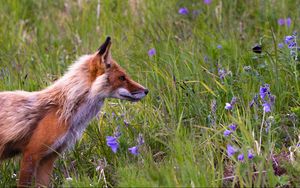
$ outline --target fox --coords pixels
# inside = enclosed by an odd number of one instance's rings
[[[95,53],[82,56],[70,66],[64,75],[49,86],[39,91],[28,92],[26,91],[0,91],[0,162],[6,159],[22,154],[19,174],[18,187],[39,186],[49,186],[55,161],[59,156],[63,152],[72,146],[82,135],[89,123],[99,112],[104,103],[105,99],[114,98],[135,102],[139,101],[149,93],[148,89],[131,79],[130,77],[112,57],[111,52],[111,37],[108,36],[105,41]]]

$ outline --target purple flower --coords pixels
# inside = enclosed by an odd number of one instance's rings
[[[200,14],[202,12],[199,10],[193,10],[192,14],[196,16]]]
[[[293,41],[288,44],[288,48],[290,48],[290,49],[295,47],[296,46],[296,42]]]
[[[233,131],[235,131],[237,129],[237,125],[235,124],[230,124],[228,127]]]
[[[219,68],[218,71],[219,76],[221,80],[223,80],[227,74],[226,70]]]
[[[153,48],[149,50],[148,53],[149,57],[151,57],[155,55],[156,53],[156,52],[155,48]]]
[[[120,127],[119,125],[114,132],[114,137],[117,139],[121,136]]]
[[[210,59],[206,56],[204,56],[203,60],[205,61],[203,62],[208,62],[209,60]]]
[[[288,26],[286,27],[290,27],[291,23],[291,18],[289,16],[285,21],[285,24]]]
[[[230,103],[232,106],[235,105],[236,101],[237,101],[237,97],[232,97],[232,99]]]
[[[279,18],[278,20],[278,24],[281,26],[285,24],[285,20],[283,18]]]
[[[237,101],[237,98],[236,97],[232,97],[232,99],[230,103],[226,103],[225,108],[227,110],[232,110],[233,108],[233,107]]]
[[[225,130],[224,133],[225,138],[226,137],[230,135],[232,132],[229,130]]]
[[[128,149],[133,155],[138,155],[139,153],[138,148],[139,150],[138,146],[135,146]]]
[[[187,8],[185,7],[181,8],[180,8],[178,12],[179,14],[183,15],[187,15],[189,12]]]
[[[128,127],[129,126],[129,122],[125,120],[123,121],[125,126]]]
[[[218,50],[219,49],[222,49],[222,45],[218,44],[220,45],[217,45]]]
[[[144,144],[144,140],[142,135],[143,134],[139,133],[138,140],[138,144],[139,146],[143,144]]]
[[[213,1],[211,0],[203,0],[204,3],[208,5],[209,4]]]
[[[264,84],[264,85],[260,87],[260,96],[262,100],[263,98],[263,101],[265,97],[269,92],[269,85],[268,84]]]
[[[283,48],[284,46],[284,44],[283,43],[279,43],[278,46],[278,48]]]
[[[270,104],[266,102],[267,103],[263,103],[262,107],[263,106],[264,113],[265,112],[271,112],[271,105]]]
[[[115,154],[116,153],[119,146],[119,144],[116,137],[112,136],[107,136],[106,138],[107,146],[109,146],[112,150]]]
[[[254,153],[253,155],[251,151],[248,151],[248,159],[250,159],[250,160],[254,158]]]
[[[258,102],[258,95],[255,95],[249,105],[250,109],[255,103],[257,106]]]
[[[225,108],[227,110],[232,110],[233,107],[232,106],[230,103],[226,103]]]
[[[236,153],[237,151],[238,150],[229,144],[227,146],[227,153],[229,157],[230,157]]]
[[[285,43],[288,44],[294,40],[294,36],[286,36],[285,39]]]
[[[292,26],[291,25],[292,20],[291,19],[289,16],[287,19],[279,18],[278,20],[278,24],[281,26],[286,25],[288,27]]]
[[[241,161],[245,160],[244,159],[244,154],[239,154],[238,156],[238,160]]]
[[[273,105],[275,103],[275,99],[276,97],[275,96],[270,94],[269,97],[271,105]]]

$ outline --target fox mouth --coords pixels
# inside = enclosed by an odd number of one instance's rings
[[[123,99],[128,100],[134,102],[136,102],[142,99],[145,95],[144,93],[140,92],[138,93],[120,93],[120,95]]]
[[[133,102],[136,102],[140,100],[144,97],[145,97],[147,93],[144,92],[146,91],[142,91],[130,92],[128,90],[124,89],[121,89],[118,91],[119,97],[116,98],[118,98],[126,100]]]

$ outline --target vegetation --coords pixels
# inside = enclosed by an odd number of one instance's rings
[[[300,186],[300,132],[299,128],[300,108],[300,68],[298,55],[297,30],[299,33],[300,1],[287,0],[258,0],[246,1],[196,0],[184,1],[180,0],[152,1],[97,0],[57,1],[14,0],[8,1],[0,0],[0,90],[22,90],[33,91],[45,88],[64,73],[68,66],[83,54],[95,52],[108,35],[112,37],[112,53],[115,60],[137,81],[148,87],[150,91],[146,98],[137,103],[115,100],[107,100],[101,114],[90,124],[83,137],[72,149],[62,155],[56,165],[51,186],[63,186],[152,187],[156,186],[179,187],[226,187],[251,187]],[[0,186],[15,186],[19,167],[19,157],[2,162],[0,166]],[[106,143],[106,137],[113,135],[118,128],[121,135],[118,140],[119,148],[115,154]],[[139,145],[139,155],[132,155],[128,148],[137,145],[139,133],[143,134],[144,144]]]

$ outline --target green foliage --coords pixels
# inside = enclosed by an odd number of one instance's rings
[[[43,89],[63,74],[67,67],[81,55],[95,52],[108,34],[113,40],[112,53],[115,60],[137,81],[148,87],[150,91],[148,96],[140,102],[134,103],[116,100],[107,100],[99,119],[93,120],[82,138],[73,149],[63,154],[57,163],[53,175],[52,186],[70,186],[74,187],[93,186],[155,187],[159,186],[172,187],[232,187],[236,186],[251,187],[300,186],[298,178],[299,174],[299,130],[300,107],[299,62],[292,57],[288,48],[278,48],[278,44],[284,42],[284,37],[299,29],[298,23],[300,2],[280,0],[226,1],[213,0],[209,6],[198,0],[186,1],[174,0],[160,1],[156,0],[142,1],[106,0],[100,0],[100,14],[97,18],[97,9],[98,1],[54,1],[14,0],[8,1],[0,0],[0,90],[21,90],[33,91]],[[16,185],[19,157],[0,163],[0,186],[11,186]],[[264,113],[262,109],[262,101],[250,109],[249,104],[264,83],[268,83],[276,100],[271,113]],[[294,151],[294,163],[287,157],[284,165],[285,173],[279,176],[274,168],[274,155]],[[115,155],[106,144],[106,136],[112,135],[117,125],[121,128],[120,147]],[[140,149],[140,156],[132,156],[127,149],[137,144],[136,139],[139,133],[143,134],[146,143]],[[228,137],[224,137],[223,132],[231,123],[236,123],[238,128]],[[226,150],[227,143],[240,149],[234,156],[228,157]],[[291,17],[292,23],[290,27],[277,25],[277,19]],[[229,103],[234,95],[238,100],[231,112],[224,109],[225,103]],[[252,47],[257,44],[262,45],[262,54],[252,53]],[[177,14],[180,7],[187,7],[191,12],[187,15]],[[221,68],[228,73],[224,79],[220,79],[218,72]],[[155,47],[156,53],[153,57],[149,57],[147,51]],[[237,155],[243,153],[245,157],[243,162],[237,160]],[[247,158],[249,149],[255,156],[253,160]],[[124,120],[130,123],[127,127]]]

